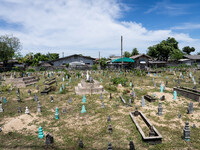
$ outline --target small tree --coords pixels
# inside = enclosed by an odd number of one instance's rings
[[[193,47],[190,48],[189,46],[184,46],[186,47],[183,47],[182,51],[188,55],[190,55],[190,53],[195,51],[195,48]]]
[[[131,56],[138,55],[139,53],[137,49],[138,48],[134,48],[132,51]]]
[[[0,60],[3,61],[3,64],[5,67],[9,59],[12,59],[15,53],[16,52],[20,50],[21,49],[21,45],[19,40],[18,38],[11,35],[12,36],[5,35],[4,36],[0,36]]]
[[[125,57],[130,57],[132,55],[127,51],[125,51],[124,54]]]
[[[107,62],[107,59],[105,58],[101,58],[99,61],[99,63],[101,67],[101,68],[105,69],[107,64],[106,60]]]

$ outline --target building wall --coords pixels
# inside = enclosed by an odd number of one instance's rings
[[[70,56],[72,57],[68,57],[64,59],[62,59],[52,62],[54,65],[55,66],[61,66],[61,65],[73,62],[81,62],[81,61],[86,64],[93,65],[93,61],[94,60],[90,59],[80,56]]]
[[[135,62],[133,64],[134,68],[146,66],[150,65],[149,64],[149,58],[145,57],[146,56],[142,56],[140,57],[139,57],[135,59],[134,58]],[[144,61],[147,63],[145,64],[140,64],[140,61]]]

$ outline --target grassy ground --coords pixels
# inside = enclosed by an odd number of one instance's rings
[[[75,95],[75,87],[81,80],[72,75],[72,81],[70,84],[68,80],[61,82],[61,77],[57,77],[58,83],[57,87],[54,83],[55,90],[47,95],[42,95],[32,86],[20,89],[22,101],[24,102],[19,103],[17,102],[16,91],[16,87],[9,95],[8,92],[4,92],[0,95],[7,98],[8,104],[3,104],[4,112],[0,114],[0,125],[4,130],[0,133],[0,149],[45,149],[45,139],[38,139],[38,127],[42,126],[45,134],[49,132],[53,134],[55,142],[53,146],[47,149],[67,149],[71,150],[79,149],[78,146],[79,139],[82,139],[86,149],[88,150],[92,149],[103,150],[107,149],[108,142],[111,142],[113,149],[128,150],[129,148],[129,141],[133,140],[136,149],[141,150],[151,149],[152,150],[164,149],[168,150],[173,149],[181,150],[186,149],[199,149],[200,145],[200,118],[200,107],[197,102],[178,95],[178,100],[174,101],[172,98],[172,90],[176,83],[172,80],[177,80],[177,76],[181,73],[178,72],[174,75],[168,71],[156,75],[154,78],[151,73],[151,76],[137,76],[133,73],[126,73],[126,78],[130,81],[132,81],[135,87],[136,98],[134,100],[133,107],[125,107],[120,100],[119,96],[122,95],[128,103],[131,94],[123,91],[131,91],[132,88],[129,86],[129,82],[122,89],[114,90],[117,85],[113,85],[109,76],[112,78],[116,77],[116,72],[105,72],[105,76],[100,73],[93,73],[93,77],[99,80],[100,77],[103,81],[102,84],[109,93],[103,94],[103,100],[100,100],[100,95],[86,95],[86,103],[84,104],[87,112],[85,114],[81,114],[82,102],[82,96]],[[143,142],[142,138],[131,119],[129,113],[134,111],[136,106],[142,111],[155,127],[156,127],[163,137],[163,144],[149,145]],[[157,100],[150,104],[147,100],[145,107],[141,107],[141,95],[157,93]],[[185,122],[189,120],[191,132],[191,138],[190,142],[187,142],[182,139]],[[159,94],[165,95],[166,100],[162,102],[163,110],[163,115],[158,117],[157,113]],[[184,86],[192,88],[193,86],[192,80],[185,74],[185,78],[181,80],[181,86]],[[42,114],[37,113],[37,103],[33,100],[35,92],[42,106]],[[168,85],[164,93],[160,93],[159,85],[161,81],[166,82],[168,79]],[[187,108],[190,102],[194,102],[194,110],[193,114],[187,114]],[[62,84],[66,85],[67,81],[69,83],[62,95],[59,93],[59,89]],[[41,73],[40,80],[38,83],[40,90],[44,89],[43,83],[44,79]],[[59,109],[60,120],[55,120],[55,110],[57,106]],[[24,114],[25,108],[27,105],[31,115],[27,118]],[[18,122],[14,120],[21,117],[22,126],[17,128]],[[23,114],[18,114],[17,111],[18,106],[21,106],[23,110]],[[111,124],[113,129],[113,133],[108,133],[108,125]],[[196,82],[200,76],[200,72],[193,73],[196,78]],[[15,123],[17,124],[5,130],[4,127]],[[111,117],[111,123],[106,122],[109,114]],[[67,112],[66,114],[61,113],[63,108],[66,108]],[[50,96],[54,96],[54,103],[51,103]],[[155,89],[152,79],[153,77],[157,85]],[[31,96],[28,95],[28,90],[29,88],[32,92]],[[125,74],[120,74],[117,76],[125,78]],[[72,103],[68,103],[69,97],[72,97]],[[191,127],[194,123],[198,127],[194,129]],[[105,108],[100,108],[103,101],[105,105]],[[181,119],[177,119],[180,112],[182,116]],[[113,99],[109,98],[111,91]],[[200,88],[199,83],[196,88]]]

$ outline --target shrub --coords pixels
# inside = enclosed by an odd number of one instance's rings
[[[45,67],[40,67],[39,71],[46,71]]]
[[[114,77],[116,78],[111,79],[111,83],[112,81],[114,85],[115,83],[115,85],[118,84],[122,84],[123,86],[127,84],[125,83],[129,80],[126,78],[118,77]]]
[[[105,85],[104,88],[105,86],[105,90],[115,92],[117,92],[117,90],[116,86],[110,85]]]
[[[97,70],[97,64],[93,64],[95,65],[92,65],[93,70]]]
[[[34,72],[36,71],[32,68],[25,71],[29,72]]]
[[[64,65],[68,68],[69,67],[69,63],[67,63]]]

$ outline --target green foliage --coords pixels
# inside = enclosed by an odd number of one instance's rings
[[[12,71],[19,72],[21,71],[20,67],[16,66],[12,68]]]
[[[78,73],[77,71],[76,76],[81,77],[81,73],[79,71]]]
[[[2,36],[0,36],[0,61],[3,61],[3,64],[5,67],[9,59],[12,59],[15,53],[16,52],[21,49],[21,45],[19,39],[11,35],[12,36],[6,35]]]
[[[190,53],[195,51],[195,48],[193,47],[190,48],[189,46],[184,46],[186,47],[183,47],[182,51],[188,55],[190,55]]]
[[[65,78],[67,74],[68,78],[70,78],[71,77],[70,73],[66,70],[64,70],[65,74]]]
[[[124,54],[125,57],[131,57],[131,54],[127,51],[125,51]]]
[[[46,71],[45,67],[40,67],[39,71]]]
[[[198,52],[197,55],[200,55],[200,52]]]
[[[98,66],[97,68],[97,64],[93,64],[95,65],[92,65],[93,70],[97,70]]]
[[[99,61],[101,68],[104,69],[106,68],[107,62],[106,64],[107,59],[105,58],[101,58]]]
[[[6,92],[10,89],[12,85],[10,84],[4,84],[0,86],[0,91],[5,92]]]
[[[138,48],[134,48],[132,51],[131,56],[138,55],[139,53],[137,49]]]
[[[116,86],[112,85],[105,85],[104,87],[106,91],[118,92],[117,91],[117,90]]]
[[[117,84],[122,84],[124,87],[125,83],[129,80],[126,78],[120,77],[116,77],[112,79],[111,78],[111,82],[113,82],[113,84],[117,85],[115,84],[119,85]]]
[[[149,49],[147,53],[147,55],[151,56],[152,57],[157,59],[158,60],[163,60],[168,61],[169,56],[172,59],[176,60],[181,59],[183,55],[182,56],[182,52],[179,50],[178,46],[178,42],[174,39],[176,38],[170,38],[169,36],[167,40],[164,40],[159,43],[159,44],[152,46],[149,47],[148,49]]]
[[[25,71],[29,72],[34,72],[36,71],[32,68],[31,68]]]
[[[69,67],[69,63],[67,63],[64,65],[68,68]]]
[[[191,66],[196,67],[197,67],[197,63],[195,63]]]
[[[36,66],[40,63],[38,62],[43,62],[52,60],[57,59],[59,58],[59,54],[55,53],[49,53],[45,55],[45,54],[38,53],[34,54],[32,53],[28,53],[25,57],[21,58],[20,57],[20,62],[25,63],[32,66]]]

